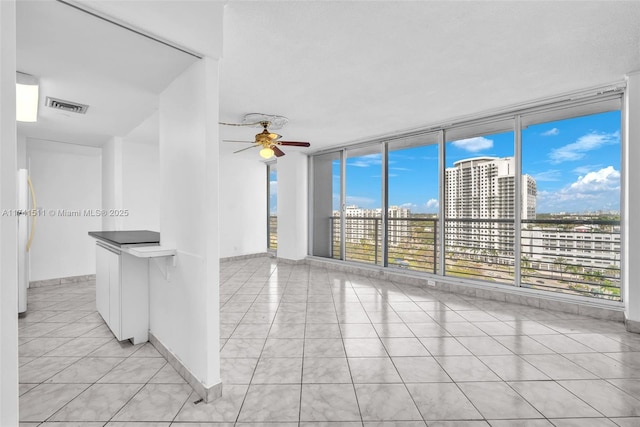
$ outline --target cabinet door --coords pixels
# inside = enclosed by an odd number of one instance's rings
[[[121,321],[121,280],[120,255],[110,252],[109,253],[109,308],[109,325],[112,331],[118,340],[122,340]]]
[[[99,245],[96,245],[96,308],[107,324],[110,322],[110,313],[109,302],[110,296],[109,259],[109,251]]]

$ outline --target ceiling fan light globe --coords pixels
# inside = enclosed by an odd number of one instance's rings
[[[271,158],[274,154],[274,152],[271,148],[267,147],[260,150],[260,156],[266,159],[267,159]]]

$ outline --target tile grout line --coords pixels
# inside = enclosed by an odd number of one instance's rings
[[[238,410],[234,423],[236,424],[239,422],[240,416],[244,407],[247,397],[251,388],[256,371],[262,357],[263,352],[267,342],[269,334],[273,325],[273,320],[270,325],[269,330],[266,337],[259,355],[257,359],[256,365],[253,370],[251,377],[247,386],[247,389]],[[268,277],[271,277],[277,269],[277,262],[274,267]],[[276,314],[280,308],[281,302],[282,296],[283,295],[279,296],[278,308],[276,310]],[[266,284],[261,287],[261,290],[265,288]],[[285,291],[288,285],[285,285],[284,289]],[[268,278],[266,280],[268,283]]]
[[[341,327],[340,326],[340,319],[338,319],[338,328],[340,335],[342,347],[345,354],[345,359],[349,373],[349,376],[351,380],[351,384],[356,401],[357,406],[360,417],[360,421],[361,425],[364,425],[364,419],[360,402],[353,378],[351,367],[349,363],[349,355],[347,354],[346,347],[344,344],[344,335]],[[352,285],[348,275],[347,274],[347,279],[351,285],[350,287],[354,292],[363,311],[365,310],[360,299],[358,295]],[[331,291],[332,300],[337,316],[337,312],[335,298],[333,291]]]

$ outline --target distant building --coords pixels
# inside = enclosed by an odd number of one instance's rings
[[[531,229],[523,229],[521,235],[523,251],[522,255],[527,257],[532,263],[532,268],[543,270],[553,270],[560,271],[570,265],[576,265],[594,269],[619,268],[620,262],[619,256],[620,252],[620,226],[615,226],[608,230],[603,230],[596,226],[579,225],[567,230],[559,230],[549,227],[538,226]]]
[[[515,227],[521,227],[521,255],[530,262],[530,268],[549,271],[563,272],[575,267],[592,270],[610,270],[620,266],[620,225],[603,226],[587,224],[569,224],[554,220],[536,222],[536,208],[537,186],[534,177],[522,174],[522,200],[520,204],[522,224],[515,224],[515,161],[513,157],[477,157],[459,161],[445,171],[445,233],[446,251],[457,253],[464,258],[482,260],[492,256],[494,263],[514,265]],[[382,209],[367,209],[352,205],[345,207],[346,225],[346,243],[376,245],[382,239]],[[420,239],[413,241],[410,210],[399,206],[390,206],[388,212],[388,246],[410,247],[420,243]],[[339,221],[334,221],[334,236],[339,235]],[[573,215],[565,214],[573,221],[583,219]],[[340,216],[340,211],[333,211],[334,218]],[[405,265],[398,258],[397,265]]]
[[[455,162],[454,167],[445,169],[445,193],[446,237],[452,251],[468,251],[468,249],[496,252],[507,255],[513,253],[514,237],[513,222],[501,220],[514,220],[515,182],[515,161],[513,157],[498,158],[494,157],[476,157]],[[522,175],[523,193],[521,208],[522,219],[535,219],[537,190],[535,181],[530,175]],[[475,221],[477,220],[495,220],[493,221]]]
[[[345,209],[347,235],[345,240],[350,243],[358,243],[364,240],[372,240],[382,238],[381,219],[382,208],[370,209],[361,208],[356,205],[348,205]],[[410,229],[408,220],[401,220],[404,218],[409,218],[411,214],[410,209],[397,206],[390,206],[388,210],[389,225],[388,232],[388,243],[391,245],[396,245],[410,238]],[[334,217],[340,215],[339,211],[333,211]]]

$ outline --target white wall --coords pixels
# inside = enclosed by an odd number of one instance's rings
[[[102,218],[102,230],[138,230],[142,229],[159,231],[160,206],[159,201],[160,191],[159,168],[158,121],[157,111],[124,137],[113,137],[102,146],[102,208],[108,212],[116,211]],[[124,215],[115,212],[127,212]]]
[[[307,228],[308,218],[308,157],[301,152],[289,151],[287,155],[278,159],[278,246],[277,253],[278,257],[293,260],[300,260],[305,258],[307,253],[308,232]]]
[[[160,231],[160,172],[158,134],[158,116],[156,112],[128,135],[124,138],[122,146],[122,208],[128,211],[128,215],[122,218],[122,230],[145,230]]]
[[[258,155],[253,159],[242,158],[228,153],[220,162],[220,200],[219,204],[220,224],[220,258],[267,252],[267,214],[266,210],[267,200],[267,186],[266,165],[260,161]]]
[[[24,169],[28,168],[27,157],[27,149],[26,136],[22,134],[18,131],[17,140],[17,165],[18,169]]]
[[[90,274],[95,274],[95,261],[94,240],[86,233],[102,229],[102,217],[86,215],[83,210],[99,210],[102,204],[101,187],[101,152],[99,148],[60,143],[57,142],[27,139],[27,152],[31,179],[35,188],[38,206],[44,212],[37,217],[37,225],[30,253],[30,280],[32,281]],[[59,210],[72,211],[80,211],[80,216],[65,216],[60,214]]]
[[[622,211],[623,229],[623,282],[626,319],[632,322],[631,326],[635,332],[640,332],[640,283],[638,279],[640,275],[640,265],[638,261],[640,254],[640,223],[636,214],[640,211],[640,192],[639,188],[640,178],[640,147],[638,143],[640,139],[640,81],[640,71],[628,76],[627,81],[626,106],[625,104],[626,115],[624,129],[625,142],[623,146],[623,207]]]
[[[17,283],[17,217],[12,215],[0,216],[0,369],[0,425],[9,427],[18,425],[18,374],[17,287],[11,284]],[[16,47],[15,0],[2,0],[0,7],[0,78],[0,209],[16,209],[17,194],[16,187],[17,156],[15,111]]]
[[[102,177],[101,186],[102,190],[101,205],[102,209],[107,211],[114,210],[119,210],[123,208],[122,162],[123,142],[121,137],[113,137],[102,146]],[[106,231],[122,230],[122,217],[106,215],[102,217],[101,230]]]
[[[207,389],[220,383],[219,360],[219,312],[218,157],[218,61],[206,58],[194,64],[166,88],[160,97],[159,113],[160,131],[160,222],[161,244],[177,248],[176,267],[164,266],[150,262],[150,332],[179,359]]]

